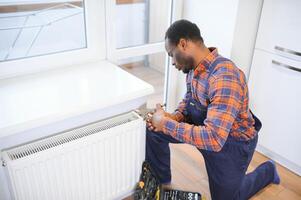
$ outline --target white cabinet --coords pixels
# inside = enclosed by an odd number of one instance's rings
[[[300,157],[301,147],[300,143],[301,139],[301,131],[300,127],[301,121],[301,106],[300,102],[301,96],[301,72],[286,68],[284,65],[293,66],[301,70],[301,63],[296,61],[290,60],[281,56],[270,54],[260,50],[256,50],[254,56],[249,83],[250,91],[250,102],[254,111],[262,121],[263,125],[262,129],[259,133],[259,145],[280,156],[293,163],[292,167],[287,166],[301,175],[301,155]],[[284,64],[279,66],[279,63]]]
[[[256,48],[265,50],[269,52],[279,54],[287,57],[293,59],[301,60],[301,17],[300,13],[301,9],[301,0],[265,0],[264,3],[261,16],[258,34],[256,44]]]
[[[301,0],[265,0],[263,6],[253,59],[249,79],[250,101],[250,107],[262,121],[263,125],[262,129],[259,133],[259,140],[257,150],[280,163],[289,169],[301,175],[301,147],[300,143],[301,139],[301,59]]]

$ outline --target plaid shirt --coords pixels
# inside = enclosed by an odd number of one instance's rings
[[[244,141],[252,139],[256,134],[254,126],[255,122],[249,110],[248,102],[249,104],[248,90],[245,75],[233,62],[229,61],[218,63],[215,68],[209,76],[209,70],[210,66],[217,57],[219,56],[216,48],[209,48],[211,52],[196,68],[195,70],[192,70],[187,74],[186,81],[188,89],[183,100],[180,102],[178,107],[174,114],[177,120],[173,120],[169,118],[163,118],[163,132],[173,137],[182,142],[194,145],[198,148],[217,152],[221,150],[226,141],[229,134],[239,140],[243,140]],[[190,96],[208,108],[207,116],[204,122],[204,126],[198,126],[185,123],[183,112],[185,109],[187,100]]]

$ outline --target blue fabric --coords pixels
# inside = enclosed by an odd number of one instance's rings
[[[161,183],[167,183],[171,182],[170,158],[170,152],[169,143],[180,143],[180,142],[170,136],[166,135],[162,132],[153,132],[146,129],[146,161],[148,161],[158,177]]]
[[[201,150],[199,150],[203,155],[209,180],[209,186],[212,200],[229,200],[233,199],[237,200],[248,199],[274,180],[274,165],[270,162],[266,162],[257,167],[254,171],[246,175],[247,168],[252,158],[257,142],[258,135],[249,142],[237,141],[231,136],[227,139],[226,143],[220,152],[216,152]],[[170,136],[169,136],[159,132],[154,132],[147,130],[146,151],[146,160],[149,162],[156,173],[161,183],[167,183],[171,182],[170,155],[169,143],[181,143]]]
[[[276,167],[276,163],[272,160],[267,161],[270,162],[273,164],[274,172],[274,177],[272,181],[272,183],[276,184],[280,184],[280,180],[281,182],[280,177],[279,175]]]
[[[257,144],[258,135],[251,140],[247,141],[240,141],[229,135],[221,151],[217,152],[202,150],[198,149],[201,153],[203,155],[209,180],[209,186],[212,200],[241,200],[248,199],[264,187],[274,180],[274,165],[270,162],[266,162],[257,167],[252,173],[245,174],[251,160]],[[146,159],[150,164],[156,173],[161,183],[168,183],[171,181],[170,160],[170,154],[169,143],[181,143],[181,142],[172,137],[161,132],[153,132],[146,129]],[[186,109],[187,113],[186,117],[189,123],[196,125],[203,125],[207,114],[207,108],[194,99],[190,98],[188,101]],[[255,127],[258,132],[261,127],[260,121],[252,114],[255,119]],[[215,69],[212,66],[210,70]]]

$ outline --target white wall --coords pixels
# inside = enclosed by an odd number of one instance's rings
[[[243,70],[247,77],[249,77],[249,73],[252,61],[255,44],[257,33],[261,12],[262,5],[264,0],[239,0],[238,10],[237,14],[234,34],[231,53],[231,59]]]
[[[191,21],[197,24],[200,29],[202,35],[206,45],[211,46],[218,47],[219,53],[226,57],[230,57],[236,18],[238,5],[239,0],[185,0],[183,10],[183,18]]]
[[[260,15],[263,0],[222,0],[224,1],[216,0],[185,0],[183,8],[183,18],[191,21],[197,24],[200,30],[205,43],[208,47],[212,46],[217,47],[220,54],[233,60],[245,73],[248,77],[249,69],[251,64]],[[177,102],[181,100],[186,90],[185,77],[183,74],[178,74],[177,81],[177,87],[176,96]]]
[[[235,25],[237,11],[238,5],[238,0],[226,0],[222,1],[218,0],[185,0],[183,3],[183,11],[182,18],[189,20],[194,23],[196,23],[200,30],[206,46],[211,47],[217,47],[220,54],[226,57],[230,57]],[[179,102],[183,97],[186,91],[185,76],[180,72],[178,72],[176,98]]]

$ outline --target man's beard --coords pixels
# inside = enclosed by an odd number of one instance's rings
[[[194,69],[191,67],[187,67],[185,66],[182,70],[182,71],[184,74],[188,74],[191,69]]]
[[[193,70],[194,68],[193,63],[194,65],[194,61],[192,57],[185,57],[187,58],[182,58],[183,65],[182,70],[184,74],[188,74],[190,70]]]
[[[180,70],[185,74],[189,73],[189,71],[194,69],[194,61],[193,57],[184,55],[179,53],[178,53],[174,55],[175,57],[176,62],[179,67],[175,67]]]

